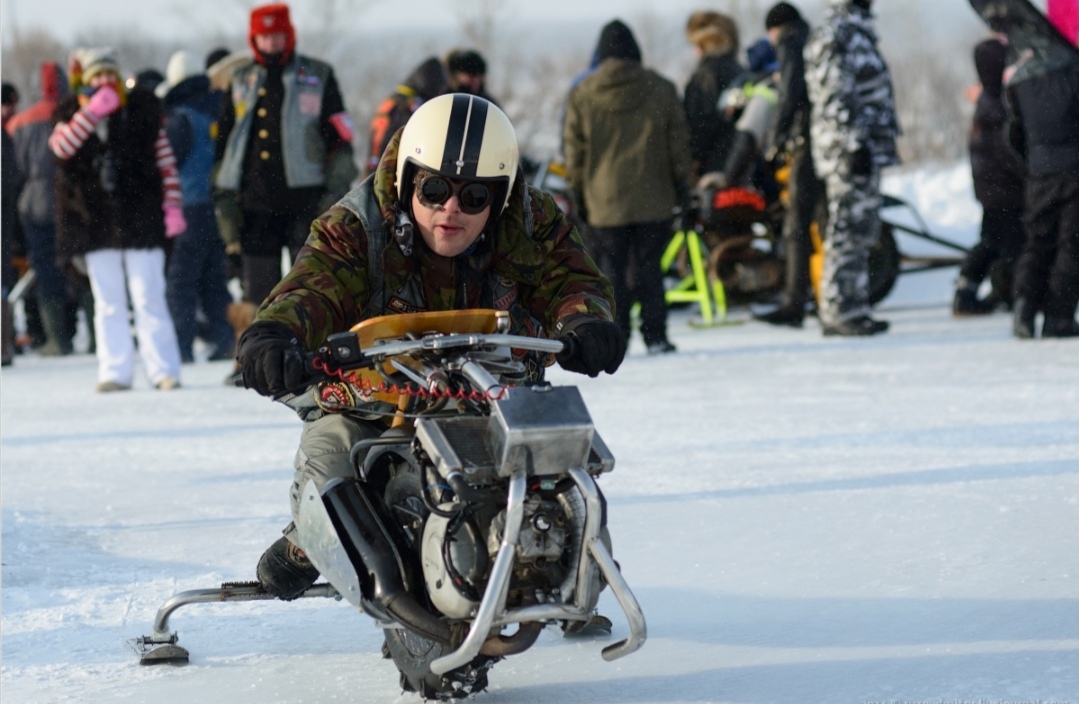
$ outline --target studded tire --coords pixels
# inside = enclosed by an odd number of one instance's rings
[[[394,662],[400,672],[400,684],[404,691],[415,692],[426,700],[447,701],[464,698],[484,690],[488,684],[487,672],[499,658],[480,655],[467,665],[442,675],[431,672],[431,663],[449,652],[444,646],[404,629],[386,629],[385,634],[385,644],[384,651]]]

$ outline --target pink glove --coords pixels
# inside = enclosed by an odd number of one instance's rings
[[[120,99],[118,94],[114,88],[110,85],[105,85],[96,90],[84,108],[88,112],[98,120],[103,119],[117,110],[120,104]]]
[[[169,238],[175,237],[186,231],[187,225],[183,212],[182,207],[174,204],[167,204],[163,206],[166,236]]]

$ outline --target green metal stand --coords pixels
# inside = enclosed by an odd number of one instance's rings
[[[717,278],[710,283],[702,251],[699,233],[694,229],[676,231],[661,259],[661,270],[666,272],[684,248],[687,253],[691,270],[676,286],[666,291],[666,303],[684,302],[697,303],[700,308],[703,326],[718,324],[726,319],[727,313],[726,295],[722,282]]]

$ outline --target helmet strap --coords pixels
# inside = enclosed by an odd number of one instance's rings
[[[408,214],[400,206],[396,210],[396,215],[394,229],[394,238],[400,248],[405,256],[412,256],[414,237],[414,226]]]

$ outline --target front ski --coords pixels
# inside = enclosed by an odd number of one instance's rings
[[[140,665],[166,664],[183,665],[189,663],[189,652],[177,644],[178,634],[169,630],[168,619],[175,610],[186,604],[214,602],[271,600],[278,598],[266,592],[258,582],[225,582],[217,589],[190,590],[174,594],[159,608],[151,635],[139,637],[129,641],[135,651],[140,657]],[[340,600],[341,596],[333,586],[327,583],[312,585],[297,598],[319,597]]]

